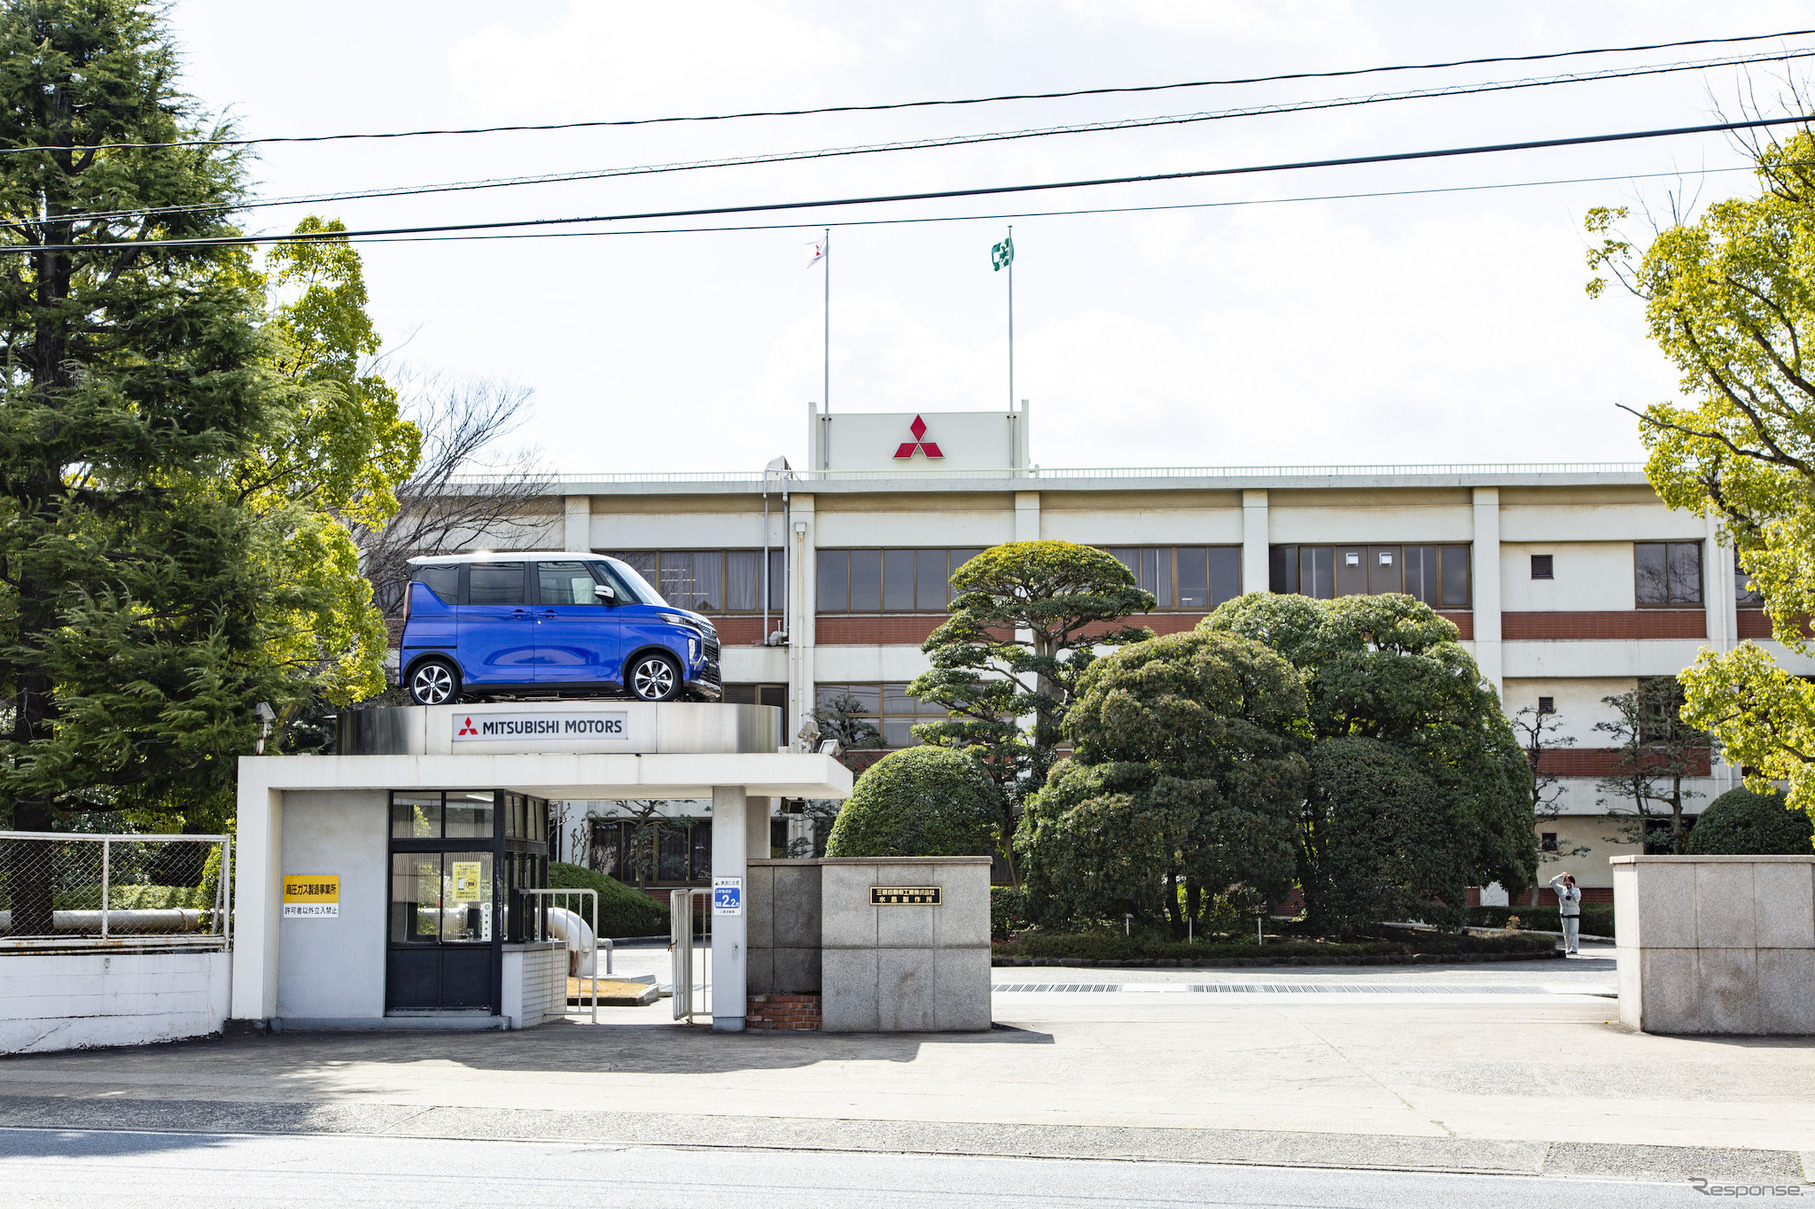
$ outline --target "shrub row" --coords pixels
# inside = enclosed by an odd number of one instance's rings
[[[651,897],[606,875],[573,864],[550,862],[547,882],[552,889],[592,889],[598,892],[598,926],[600,934],[606,937],[636,937],[665,935],[669,928],[668,912]]]
[[[1488,906],[1468,908],[1467,923],[1479,927],[1504,927],[1509,916],[1516,916],[1523,930],[1560,931],[1561,927],[1558,908],[1554,906],[1544,907],[1500,907]],[[1583,903],[1581,907],[1581,932],[1586,935],[1610,937],[1614,935],[1614,909],[1611,903]]]
[[[1547,954],[1555,949],[1555,938],[1519,933],[1502,936],[1413,932],[1403,939],[1336,942],[1289,939],[1261,945],[1246,941],[1201,941],[1197,943],[1115,935],[1111,933],[1034,933],[992,946],[996,958],[1069,959],[1092,961],[1186,960],[1190,963],[1245,959],[1299,963],[1330,959],[1468,956],[1485,955],[1528,956]]]

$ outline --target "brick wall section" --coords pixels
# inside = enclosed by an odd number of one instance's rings
[[[1548,749],[1540,754],[1539,769],[1541,773],[1559,777],[1603,777],[1613,775],[1621,753],[1619,749],[1577,748]],[[1695,754],[1685,775],[1696,777],[1711,776],[1711,753],[1705,750]]]
[[[1701,609],[1640,610],[1588,612],[1507,612],[1502,615],[1502,635],[1505,640],[1614,640],[1637,639],[1704,639],[1706,635],[1706,612]]]
[[[821,1029],[821,996],[813,994],[787,994],[775,993],[748,996],[745,1021],[747,1029],[815,1031]]]
[[[821,645],[920,645],[946,618],[946,614],[926,615],[912,614],[855,616],[819,614],[816,619],[815,630],[817,643]]]
[[[763,622],[761,615],[715,615],[710,618],[719,635],[721,646],[746,645],[760,645],[763,634],[762,630]],[[771,630],[782,627],[782,619],[779,614],[771,614],[770,622]]]
[[[1472,612],[1462,612],[1446,611],[1438,614],[1455,624],[1459,631],[1459,639],[1465,641],[1474,639]]]
[[[1763,609],[1738,609],[1737,614],[1737,634],[1740,639],[1767,640],[1775,635],[1769,615]],[[1815,628],[1806,617],[1798,626],[1801,633],[1805,637],[1815,633]]]

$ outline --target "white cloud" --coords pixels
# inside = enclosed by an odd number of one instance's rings
[[[739,96],[789,70],[807,71],[854,62],[862,56],[857,44],[825,23],[801,18],[775,7],[728,0],[696,0],[683,6],[635,4],[620,0],[571,0],[567,13],[554,24],[531,30],[522,25],[493,25],[454,44],[448,57],[456,98],[472,110],[485,113],[517,113],[548,110],[647,112],[680,105],[693,110],[716,100]]]

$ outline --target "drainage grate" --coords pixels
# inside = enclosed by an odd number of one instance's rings
[[[1010,983],[1006,984],[994,984],[991,990],[999,992],[1121,992],[1124,988],[1119,984],[1051,984]]]

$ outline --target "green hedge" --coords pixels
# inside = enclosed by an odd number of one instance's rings
[[[1508,916],[1516,916],[1520,922],[1520,928],[1525,930],[1560,931],[1561,926],[1558,908],[1553,905],[1536,907],[1499,907],[1487,906],[1468,908],[1467,924],[1481,927],[1504,927]],[[1581,930],[1583,934],[1610,937],[1614,935],[1614,909],[1611,903],[1582,903],[1581,908]]]
[[[991,887],[991,930],[992,940],[1005,941],[1031,925],[1027,915],[1027,894],[1024,888],[998,885]]]
[[[1419,955],[1541,955],[1556,951],[1556,939],[1528,934],[1489,937],[1443,933],[1408,933],[1405,939],[1338,942],[1283,940],[1266,943],[1218,941],[1191,944],[1104,932],[1051,934],[1035,932],[992,947],[998,958],[1080,959],[1088,961],[1122,961],[1148,959],[1188,959],[1198,961],[1219,961],[1237,959],[1308,960],[1335,960]]]
[[[110,886],[108,904],[110,910],[186,908],[210,910],[215,906],[212,886],[200,887],[128,884]],[[101,889],[99,885],[60,888],[53,893],[53,910],[98,910],[101,905]]]
[[[591,889],[598,892],[598,926],[600,934],[606,937],[637,937],[666,935],[669,928],[668,913],[660,903],[641,891],[595,871],[571,864],[550,862],[548,880],[550,887],[560,889]]]

